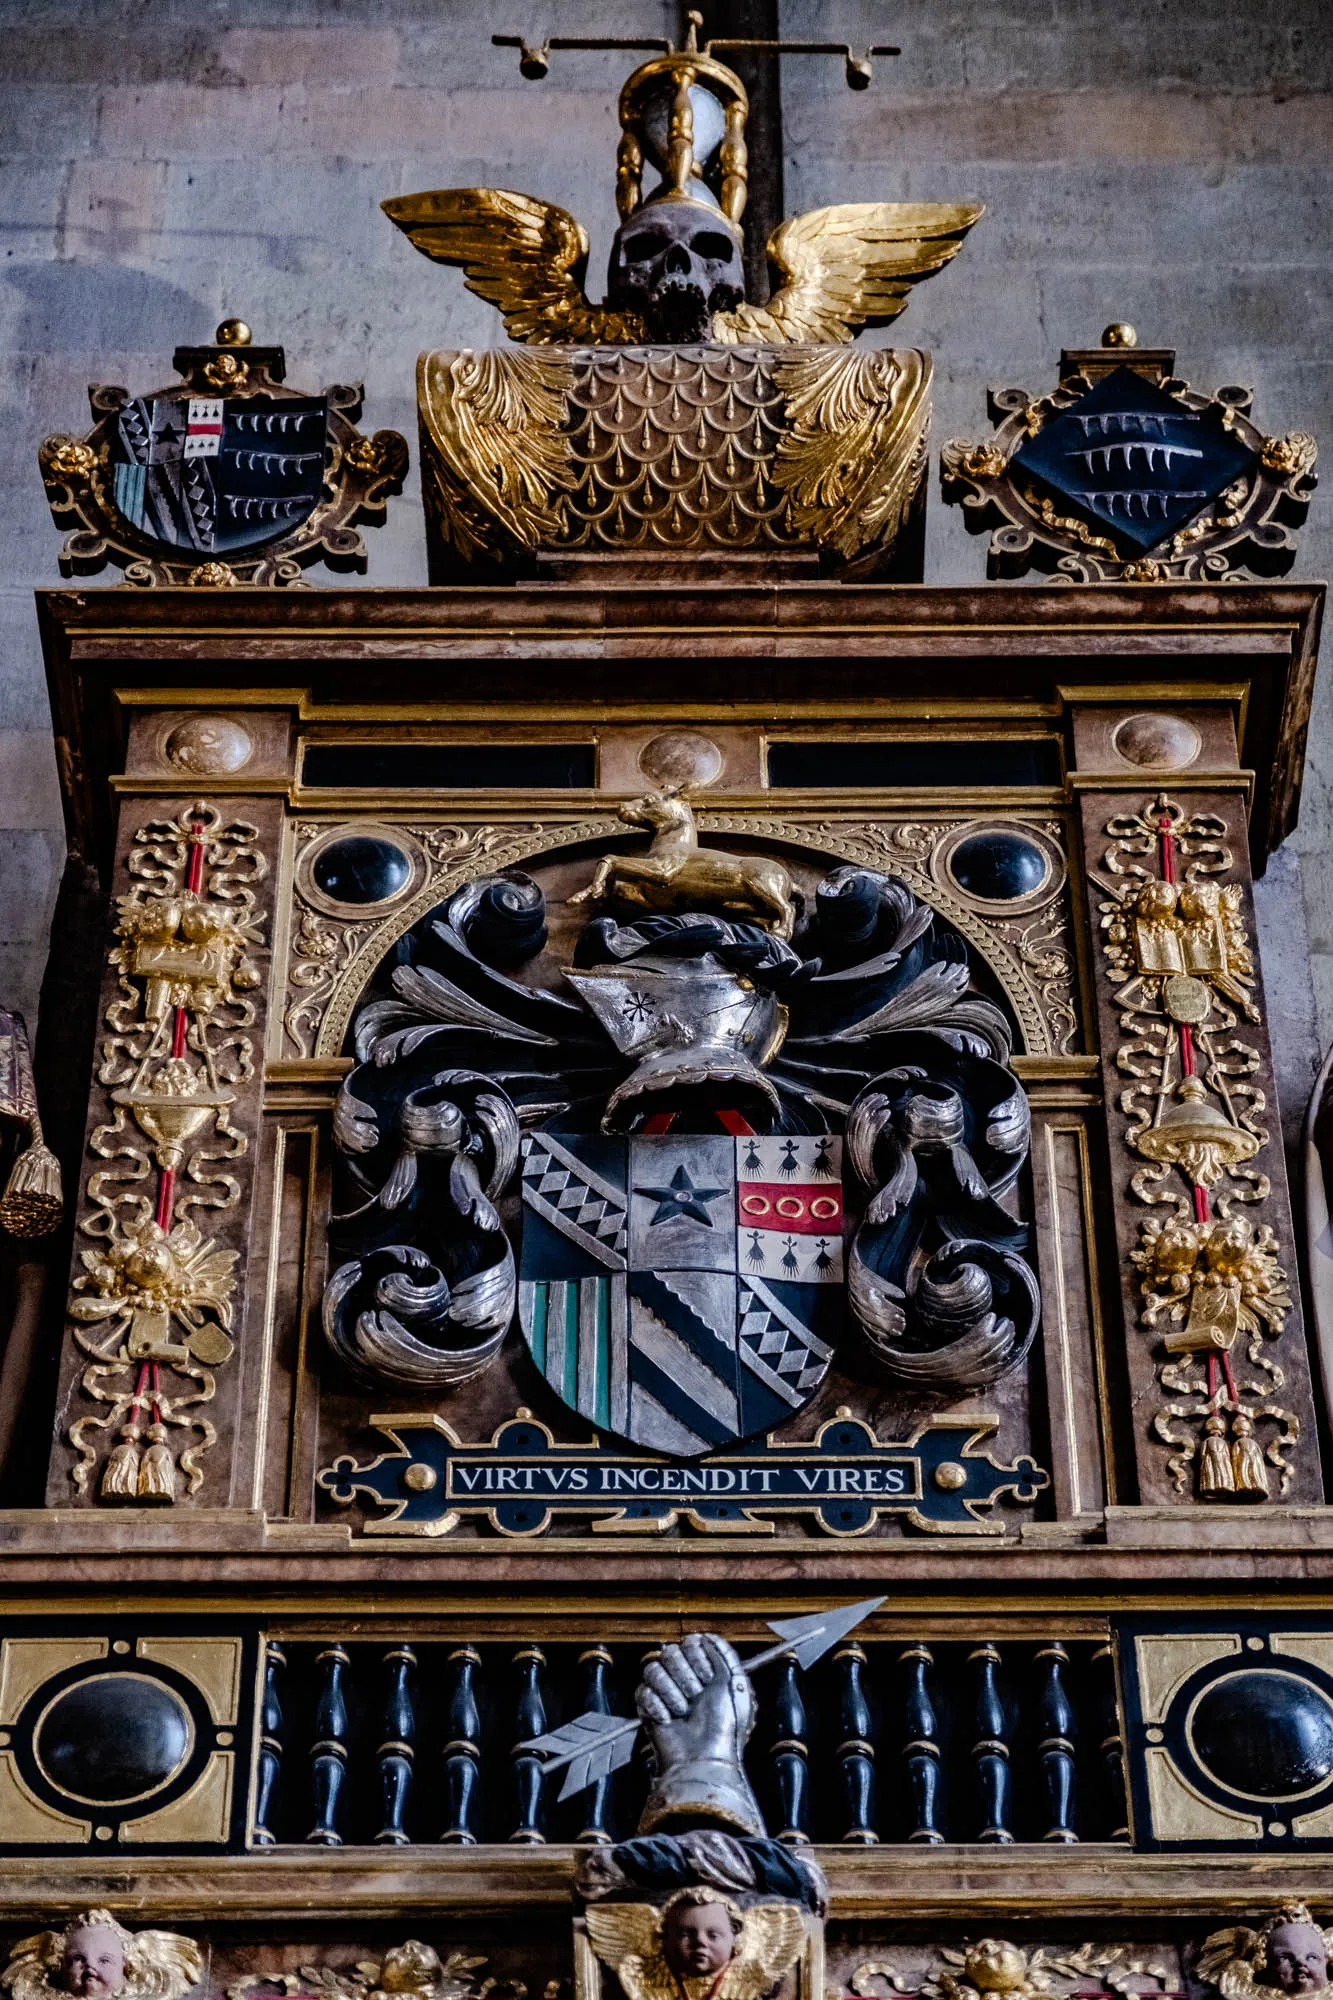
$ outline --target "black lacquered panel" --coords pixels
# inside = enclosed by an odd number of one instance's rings
[[[595,782],[595,747],[592,743],[512,744],[308,744],[301,773],[305,786],[337,789],[522,790],[591,788]]]
[[[861,739],[770,743],[768,750],[768,778],[772,788],[831,789],[875,789],[946,786],[1058,786],[1061,782],[1059,746],[1054,739],[995,739],[987,740],[942,740],[872,741]]]

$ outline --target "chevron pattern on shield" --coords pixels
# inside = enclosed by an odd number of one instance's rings
[[[568,1407],[595,1425],[669,1457],[694,1458],[774,1427],[805,1407],[826,1373],[844,1317],[840,1141],[826,1137],[791,1139],[695,1135],[616,1138],[536,1132],[524,1140],[520,1314],[527,1345],[547,1383]]]

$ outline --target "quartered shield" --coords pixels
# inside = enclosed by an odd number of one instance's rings
[[[321,499],[327,452],[327,399],[323,397],[209,397],[169,391],[128,401],[117,417],[112,459],[115,506],[127,522],[144,534],[176,548],[212,555],[265,544],[291,532],[307,519]]]
[[[807,1404],[824,1378],[844,1320],[841,1140],[831,1137],[565,1135],[541,1130],[524,1138],[520,1313],[526,1341],[544,1378],[572,1411],[603,1429],[670,1456],[693,1457],[777,1427]]]

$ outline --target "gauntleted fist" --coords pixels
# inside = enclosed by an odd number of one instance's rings
[[[648,1665],[636,1696],[636,1708],[648,1734],[655,1760],[656,1778],[641,1825],[644,1832],[675,1818],[714,1819],[725,1825],[762,1834],[764,1826],[742,1765],[742,1755],[755,1721],[754,1689],[733,1648],[716,1634],[689,1634],[682,1642],[666,1645],[659,1658]]]

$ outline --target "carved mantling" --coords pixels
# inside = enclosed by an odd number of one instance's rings
[[[1077,973],[1071,937],[1064,827],[1057,821],[1007,814],[1004,823],[1018,826],[1047,853],[1048,875],[1039,890],[1010,906],[984,903],[963,892],[948,871],[949,852],[976,822],[960,816],[940,819],[835,819],[706,810],[701,803],[696,818],[704,836],[742,834],[788,848],[898,873],[961,932],[991,971],[1013,1013],[1024,1054],[1067,1055],[1083,1046]],[[623,825],[609,812],[539,822],[395,823],[393,833],[411,852],[413,876],[391,910],[362,915],[332,906],[311,889],[308,856],[330,829],[319,821],[296,821],[281,1037],[273,1051],[283,1059],[329,1058],[340,1055],[354,1008],[390,946],[472,874],[521,867],[574,846],[623,838]]]

